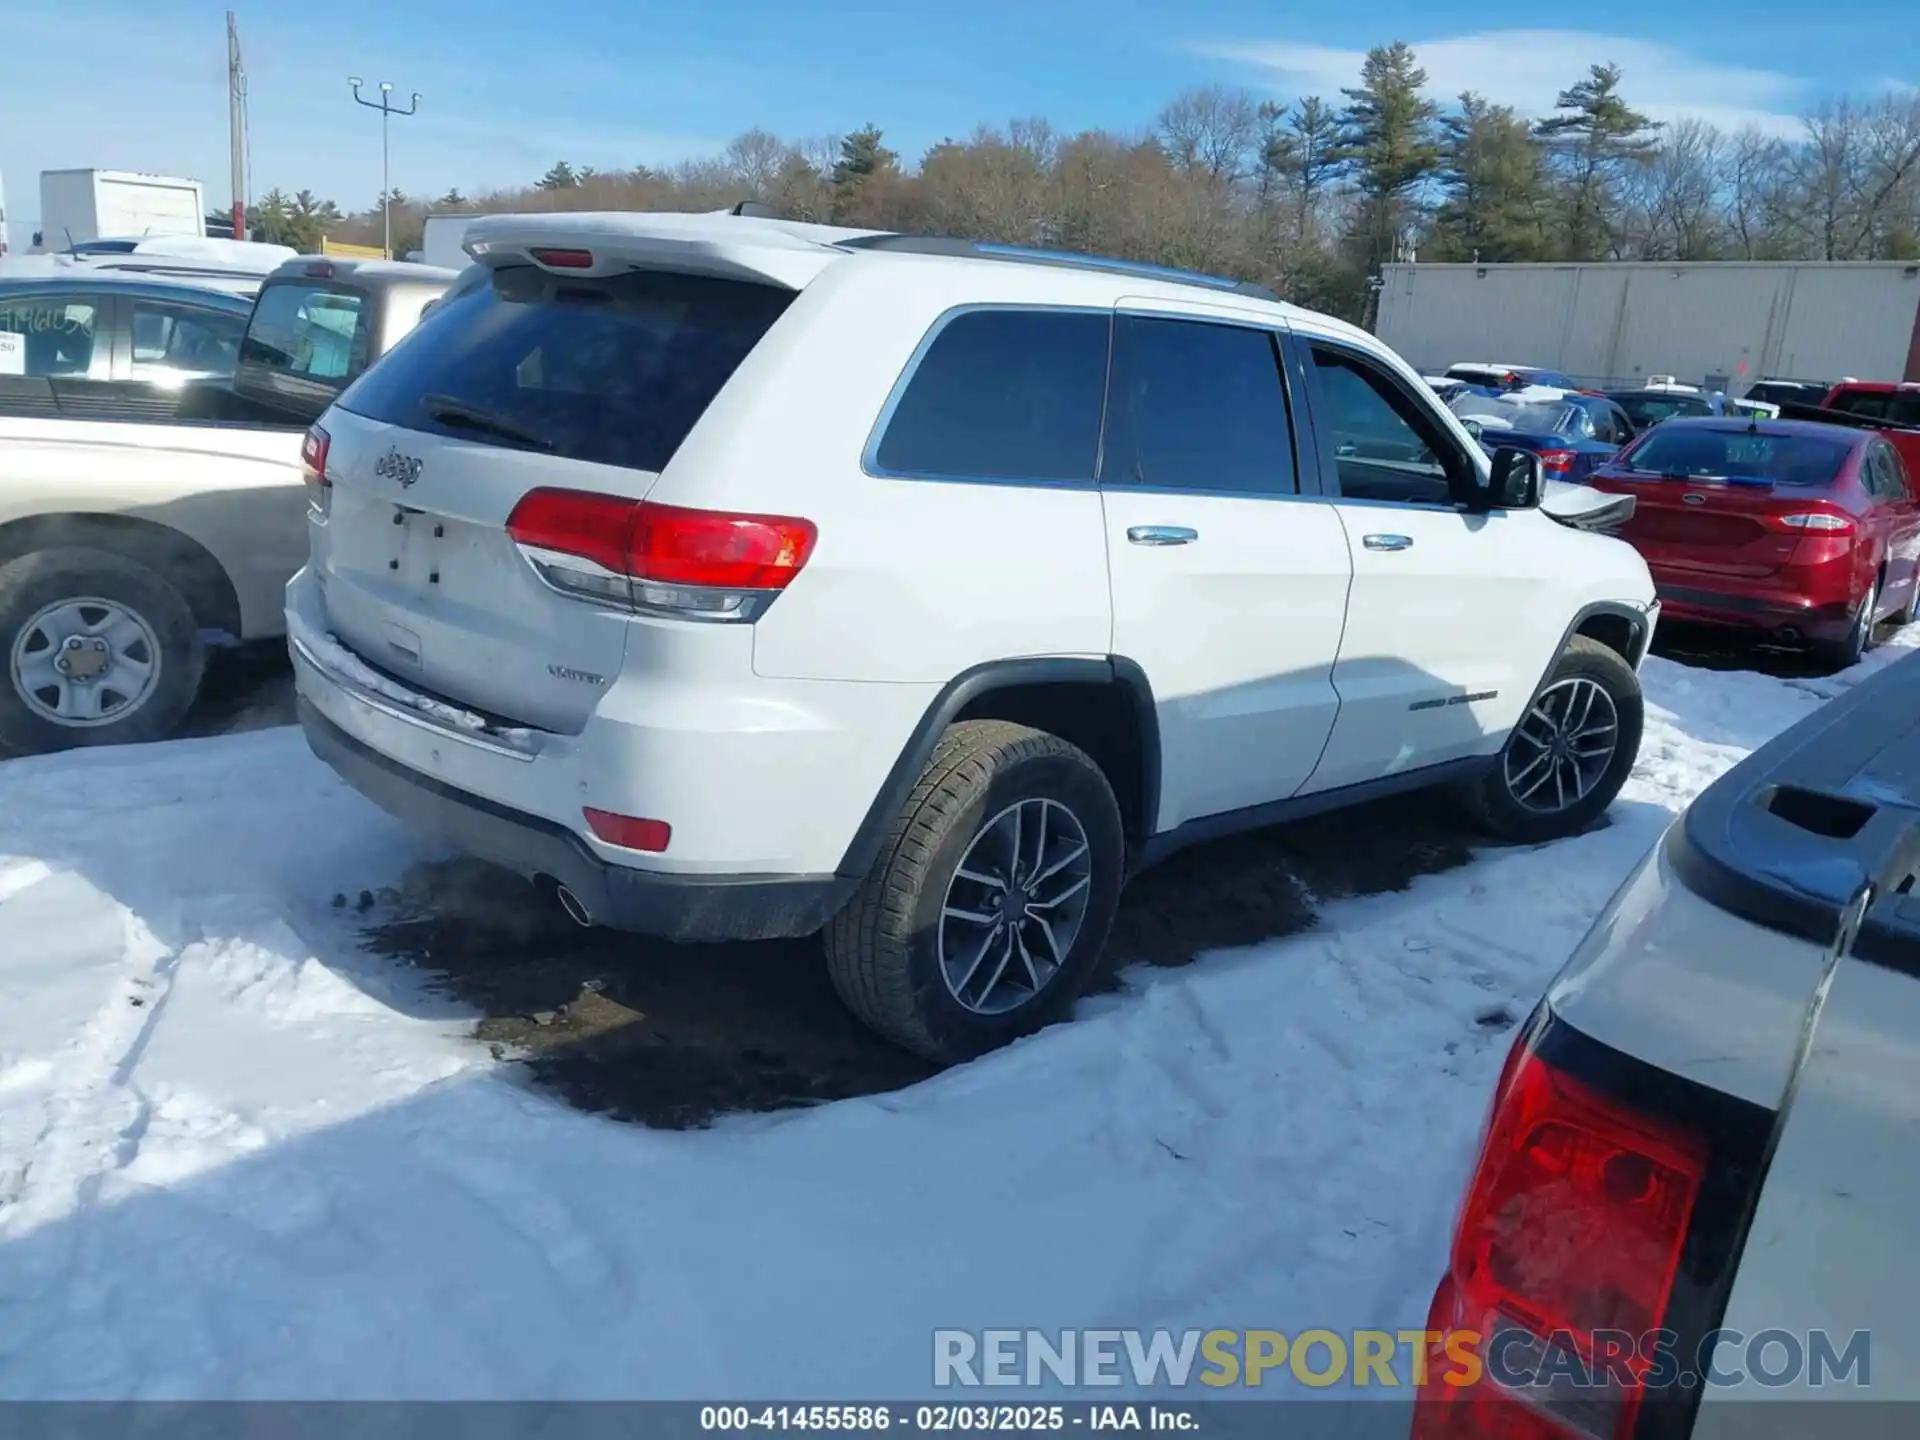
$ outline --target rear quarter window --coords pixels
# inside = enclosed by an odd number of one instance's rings
[[[1109,314],[1047,309],[982,309],[956,314],[937,330],[893,404],[872,455],[881,473],[939,479],[990,479],[1047,483],[1089,483],[1094,479],[1106,382],[1111,325]]]
[[[791,304],[795,293],[767,285],[651,270],[597,278],[555,276],[527,265],[497,269],[486,283],[448,293],[424,315],[416,331],[340,396],[341,407],[367,418],[469,441],[535,449],[565,458],[653,471],[662,470],[737,368]]]

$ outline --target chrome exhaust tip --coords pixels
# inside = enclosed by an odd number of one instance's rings
[[[578,925],[584,928],[591,928],[594,923],[592,916],[586,907],[570,889],[563,885],[555,885],[555,896],[564,913]]]

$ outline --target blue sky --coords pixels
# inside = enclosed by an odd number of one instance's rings
[[[1536,12],[1483,6],[1474,13],[1400,0],[1357,6],[1292,5],[1233,0],[977,0],[964,6],[854,0],[707,0],[694,4],[599,0],[330,0],[322,5],[235,0],[250,74],[254,191],[307,186],[351,209],[369,204],[379,190],[379,120],[350,102],[348,74],[424,93],[418,116],[393,122],[395,184],[413,194],[525,182],[558,158],[610,168],[703,155],[755,124],[792,137],[842,132],[872,120],[908,156],[979,123],[1041,113],[1063,129],[1142,126],[1181,87],[1224,81],[1284,100],[1350,83],[1367,46],[1399,38],[1413,42],[1443,99],[1468,87],[1536,113],[1593,60],[1621,63],[1630,100],[1662,119],[1687,114],[1790,133],[1795,115],[1830,95],[1920,82],[1920,37],[1885,0],[1843,8],[1751,0],[1731,12],[1645,0]],[[192,175],[206,182],[210,203],[227,201],[224,5],[172,0],[0,0],[0,166],[17,245],[38,209],[37,175],[44,168],[93,166]]]

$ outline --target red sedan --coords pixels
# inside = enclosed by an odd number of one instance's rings
[[[1920,509],[1900,455],[1881,431],[1810,422],[1677,417],[1654,426],[1584,482],[1599,490],[1636,496],[1636,511],[1618,534],[1642,551],[1658,588],[1664,617],[1756,630],[1787,643],[1811,644],[1836,667],[1853,664],[1872,643],[1874,625],[1889,617],[1911,622],[1920,603]]]

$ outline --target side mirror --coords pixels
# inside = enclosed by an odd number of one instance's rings
[[[1494,509],[1531,509],[1540,506],[1544,487],[1544,472],[1540,458],[1536,453],[1515,447],[1502,446],[1492,453],[1492,470],[1488,493],[1488,507]]]
[[[1461,422],[1468,434],[1477,441],[1482,437],[1484,429],[1482,422],[1473,418],[1463,418]]]

